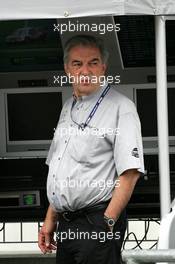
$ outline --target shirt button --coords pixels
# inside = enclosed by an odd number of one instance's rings
[[[55,174],[53,174],[53,177],[55,177]]]
[[[53,195],[55,195],[55,192],[53,192]]]
[[[67,143],[67,140],[65,140],[65,143]]]
[[[62,158],[58,157],[58,161],[59,160]]]

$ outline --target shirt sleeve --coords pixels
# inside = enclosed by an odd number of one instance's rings
[[[139,172],[144,173],[144,172],[143,149],[141,131],[141,127],[139,118],[136,109],[135,112],[131,112],[125,113],[120,115],[118,119],[118,125],[117,130],[118,132],[115,138],[114,149],[114,159],[117,172],[118,176],[122,174],[125,171],[129,169],[137,169]]]
[[[46,163],[49,167],[50,162],[52,158],[52,156],[54,152],[55,144],[54,145],[54,140],[52,140],[49,150],[46,160],[45,164]]]

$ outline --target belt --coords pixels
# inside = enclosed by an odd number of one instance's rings
[[[92,206],[86,207],[83,208],[75,211],[65,211],[61,213],[59,213],[59,216],[63,217],[66,221],[71,221],[77,218],[82,216],[86,216],[88,214],[95,212],[99,210],[105,209],[108,206],[109,202],[110,201],[104,201],[106,202],[102,202],[98,204]]]

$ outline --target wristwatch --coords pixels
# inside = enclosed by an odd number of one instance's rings
[[[105,214],[104,216],[104,220],[107,224],[112,232],[113,231],[114,226],[117,221],[117,218],[116,220],[113,218],[107,217]]]

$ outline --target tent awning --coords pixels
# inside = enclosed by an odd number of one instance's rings
[[[105,0],[90,0],[86,1],[78,0],[31,0],[30,1],[24,0],[5,0],[7,1],[0,0],[0,20],[32,19],[47,18],[56,18],[75,17],[112,15],[163,15],[171,15],[175,14],[175,1],[171,0],[164,1],[160,0],[111,0],[113,1]]]

